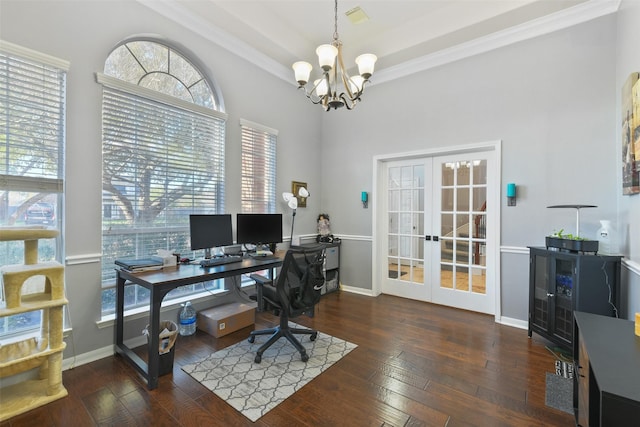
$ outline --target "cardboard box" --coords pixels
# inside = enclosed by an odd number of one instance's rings
[[[255,323],[255,304],[234,303],[230,303],[197,312],[197,328],[217,338],[221,337],[251,325]]]

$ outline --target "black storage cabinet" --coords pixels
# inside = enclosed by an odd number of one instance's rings
[[[530,281],[528,335],[531,338],[533,331],[570,352],[573,350],[574,321],[573,314],[574,310],[614,317],[619,306],[619,291],[621,256],[574,252],[534,247],[530,247]]]

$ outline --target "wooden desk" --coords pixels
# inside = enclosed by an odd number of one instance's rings
[[[116,301],[116,323],[115,334],[116,352],[120,354],[134,366],[147,381],[149,389],[155,389],[158,383],[159,371],[159,337],[160,311],[162,300],[168,292],[180,286],[235,276],[262,270],[272,270],[282,265],[282,259],[278,258],[263,259],[245,258],[242,261],[213,267],[203,268],[198,265],[181,265],[177,267],[140,273],[133,273],[123,270],[117,270]],[[124,295],[125,285],[136,284],[150,290],[150,315],[149,324],[151,329],[148,347],[148,364],[123,343],[124,315]]]
[[[575,362],[574,373],[574,405],[576,425],[584,427],[616,427],[637,426],[640,419],[640,338],[634,334],[634,323],[627,320],[580,312],[575,312],[574,357]]]

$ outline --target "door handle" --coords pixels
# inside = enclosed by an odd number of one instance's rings
[[[438,240],[439,242],[439,236],[433,236],[433,241],[437,242]]]
[[[426,241],[431,241],[432,236],[428,235],[426,235],[425,238]]]

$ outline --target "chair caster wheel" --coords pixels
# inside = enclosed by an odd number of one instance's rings
[[[254,343],[255,341],[255,337],[254,335],[250,335],[248,339],[249,344],[250,343]]]
[[[315,341],[317,337],[317,333],[317,332],[310,335],[310,339],[311,341]]]
[[[301,355],[301,359],[303,362],[307,362],[309,360],[309,356],[307,354],[303,354]]]
[[[260,362],[261,364],[261,355],[256,355],[254,361],[254,362],[259,364]]]

